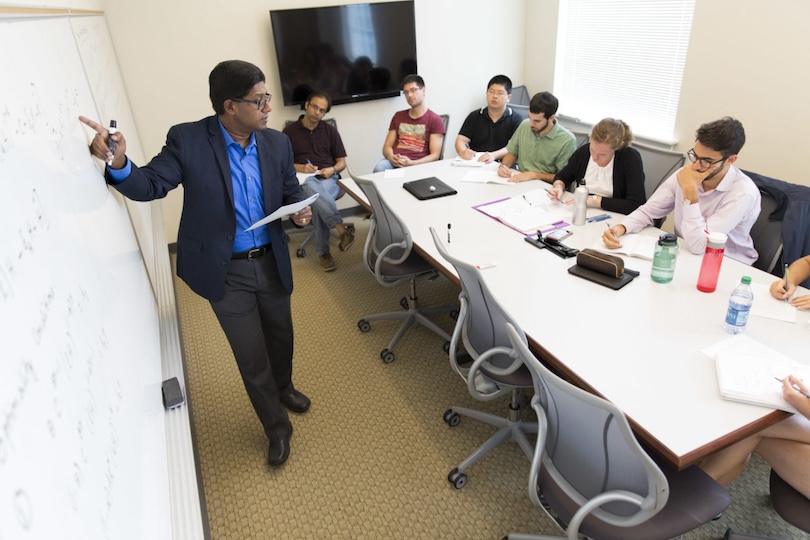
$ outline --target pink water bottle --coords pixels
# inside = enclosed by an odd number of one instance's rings
[[[724,254],[724,249],[727,238],[726,234],[714,232],[709,234],[708,239],[707,246],[703,257],[697,284],[697,289],[703,292],[711,292],[715,291]]]

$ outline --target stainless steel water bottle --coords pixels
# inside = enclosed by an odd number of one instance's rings
[[[588,190],[584,184],[580,184],[574,191],[574,206],[572,220],[572,225],[584,225],[586,221],[587,204]]]

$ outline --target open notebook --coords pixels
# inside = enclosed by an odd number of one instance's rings
[[[619,237],[622,247],[613,249],[609,248],[603,243],[601,239],[594,243],[590,248],[594,250],[613,255],[625,255],[652,261],[655,250],[655,245],[658,239],[657,237],[638,234],[627,234]]]
[[[549,199],[545,188],[539,188],[528,192],[524,194],[475,206],[475,209],[495,219],[512,228],[525,234],[547,229],[551,230],[568,225],[565,220],[571,216],[572,207]]]
[[[707,355],[714,356],[719,390],[724,399],[783,410],[790,412],[798,412],[782,398],[782,383],[776,380],[785,378],[789,375],[794,375],[805,381],[810,381],[810,365],[803,364],[764,345],[745,335],[739,335],[727,339],[703,351]]]

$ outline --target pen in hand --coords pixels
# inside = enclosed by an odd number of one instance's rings
[[[810,393],[807,392],[802,390],[794,385],[790,385],[794,388],[793,389],[805,396],[806,398],[810,399]],[[783,383],[783,379],[777,377],[773,377],[781,383]]]
[[[789,288],[789,269],[787,264],[785,264],[784,279],[784,289],[786,293],[788,292]],[[789,302],[790,298],[786,297],[784,301]]]

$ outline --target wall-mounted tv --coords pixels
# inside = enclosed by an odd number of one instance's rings
[[[338,104],[390,97],[399,95],[401,81],[404,76],[417,71],[414,5],[412,1],[403,1],[270,11],[284,105],[302,104],[313,89],[328,92],[334,104]]]

